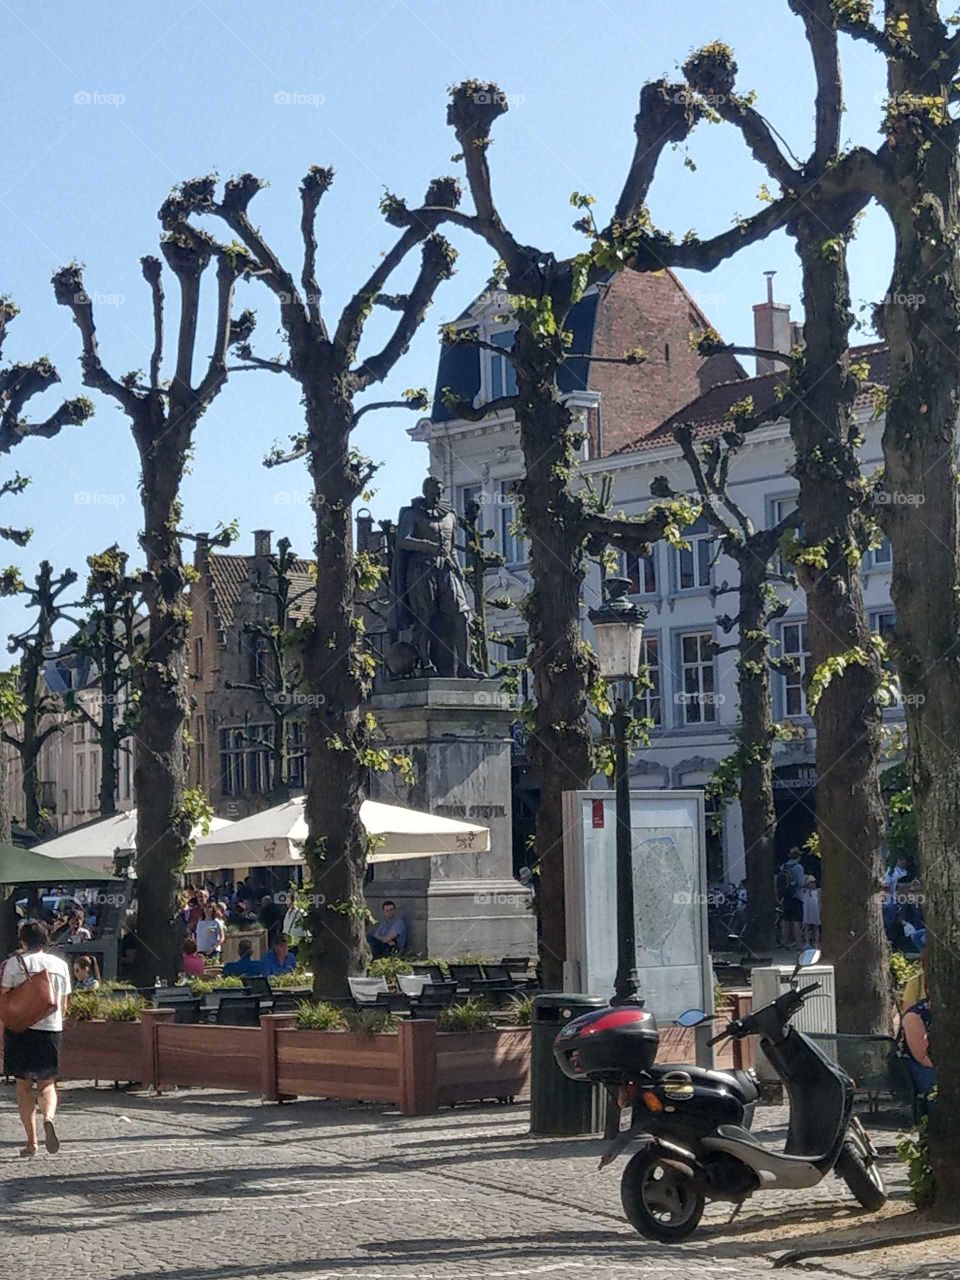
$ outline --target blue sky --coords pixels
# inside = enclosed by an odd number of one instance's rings
[[[150,338],[149,298],[138,260],[158,247],[156,211],[172,184],[196,174],[254,172],[271,183],[254,201],[253,216],[281,255],[299,271],[298,182],[310,164],[333,164],[338,175],[320,210],[318,268],[329,314],[335,314],[393,240],[376,207],[385,187],[416,201],[432,176],[458,171],[445,115],[447,86],[470,76],[497,81],[512,103],[490,153],[501,212],[520,238],[564,254],[580,247],[568,198],[573,188],[595,194],[601,219],[615,200],[631,151],[633,118],[641,83],[674,70],[691,48],[718,37],[733,45],[741,67],[740,87],[757,89],[758,104],[801,156],[810,144],[812,79],[800,24],[782,0],[571,0],[454,3],[450,0],[166,0],[163,5],[121,4],[114,0],[0,0],[5,133],[0,183],[0,288],[23,309],[5,345],[8,360],[50,355],[61,371],[64,395],[80,392],[76,331],[67,312],[54,304],[49,279],[54,268],[75,258],[85,263],[87,288],[96,301],[103,360],[117,374],[146,365]],[[135,450],[125,420],[111,402],[98,399],[95,419],[50,441],[28,442],[6,460],[33,480],[25,496],[5,499],[0,520],[36,529],[28,548],[0,552],[30,574],[41,558],[83,571],[85,556],[117,541],[136,557],[140,517]],[[301,425],[296,391],[279,377],[236,375],[198,426],[195,462],[185,488],[185,526],[198,531],[238,518],[245,551],[254,528],[269,527],[309,555],[307,479],[300,463],[274,472],[259,466],[265,450]],[[755,209],[763,175],[727,126],[703,126],[687,148],[697,172],[668,152],[652,192],[656,222],[675,231],[715,232]],[[799,310],[798,270],[792,245],[781,236],[688,284],[723,335],[747,343],[765,269],[777,269],[776,294]],[[460,260],[406,358],[374,398],[434,382],[438,326],[461,310],[490,274],[491,254],[455,231]],[[373,512],[386,517],[420,487],[427,451],[406,437],[415,414],[368,415],[357,444],[384,464]],[[874,143],[883,88],[882,63],[870,51],[845,42],[848,140]],[[883,296],[889,274],[890,236],[881,215],[871,211],[862,226],[852,260],[855,305]],[[239,303],[258,308],[260,354],[280,350],[272,297],[260,287],[245,286]],[[22,611],[15,600],[0,602],[0,636],[21,625]],[[34,417],[52,411],[54,392],[34,403]],[[197,351],[210,350],[207,322]]]

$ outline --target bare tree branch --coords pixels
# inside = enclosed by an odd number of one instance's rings
[[[163,352],[163,318],[164,296],[162,281],[162,267],[158,258],[148,255],[141,259],[142,272],[151,289],[153,311],[154,341],[150,364],[150,386],[155,390],[159,388],[160,374]]]

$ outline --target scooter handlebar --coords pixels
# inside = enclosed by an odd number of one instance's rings
[[[822,982],[818,981],[799,989],[796,994],[801,997],[801,998],[821,988]]]

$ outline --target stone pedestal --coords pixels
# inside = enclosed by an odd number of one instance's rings
[[[369,706],[391,747],[412,757],[415,781],[407,785],[395,772],[371,777],[371,798],[488,826],[492,835],[490,853],[461,853],[375,864],[373,881],[367,886],[367,902],[378,919],[382,900],[392,898],[409,925],[408,951],[447,959],[471,953],[494,957],[533,955],[536,949],[536,929],[528,891],[514,879],[512,868],[511,726],[515,713],[496,681],[438,678],[397,681],[394,687],[374,695]]]

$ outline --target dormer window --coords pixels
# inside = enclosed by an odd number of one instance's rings
[[[517,390],[516,371],[510,359],[485,349],[484,353],[487,358],[486,369],[487,401],[502,397],[515,395]],[[487,340],[493,345],[506,351],[511,351],[514,342],[515,330],[498,329],[490,333]]]

